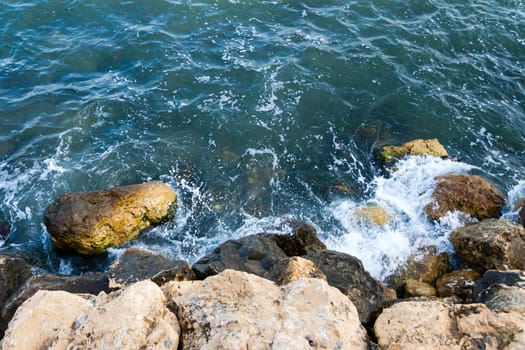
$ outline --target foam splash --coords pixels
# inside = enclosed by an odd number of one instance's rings
[[[441,159],[434,157],[408,157],[398,162],[396,171],[388,178],[381,176],[375,177],[371,185],[373,189],[370,198],[362,202],[347,199],[335,201],[329,206],[328,211],[340,224],[342,228],[342,234],[338,237],[331,237],[328,243],[329,247],[355,256],[361,260],[368,271],[377,278],[383,279],[395,271],[399,264],[403,263],[409,255],[417,253],[422,247],[435,246],[440,251],[450,250],[448,235],[455,228],[464,224],[464,219],[457,213],[450,213],[438,223],[433,223],[428,220],[423,209],[431,200],[432,191],[435,187],[434,177],[450,173],[465,173],[475,167],[464,163]],[[380,226],[362,220],[354,214],[355,210],[364,206],[379,206],[387,212],[391,218],[388,224]]]

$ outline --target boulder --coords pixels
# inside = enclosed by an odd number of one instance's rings
[[[478,272],[471,270],[456,270],[441,276],[436,282],[436,287],[438,296],[443,298],[448,297],[455,297],[464,302],[473,302],[473,297],[475,281],[481,278],[481,276]]]
[[[361,325],[355,308],[349,300],[337,290],[320,279],[302,278],[285,286],[280,287],[270,281],[251,274],[232,270],[226,270],[219,274],[201,281],[179,282],[170,282],[163,286],[163,290],[177,311],[177,315],[181,325],[181,337],[182,349],[356,349],[368,349],[367,333]]]
[[[392,218],[388,212],[383,208],[379,206],[369,206],[357,208],[354,212],[360,222],[366,224],[371,224],[379,226],[385,226],[389,224],[392,220]]]
[[[450,174],[436,177],[437,185],[433,192],[432,201],[424,207],[425,212],[430,220],[437,220],[445,216],[448,212],[459,211],[479,220],[499,217],[505,204],[505,196],[495,187],[485,179],[476,175],[458,175]]]
[[[513,311],[507,312],[494,312],[482,304],[452,304],[439,300],[432,301],[410,301],[397,303],[384,310],[375,323],[374,330],[377,338],[379,350],[388,349],[405,350],[416,349],[451,350],[474,349],[485,349],[489,350],[504,349],[525,349],[525,313]]]
[[[263,233],[247,236],[237,240],[230,240],[218,246],[214,251],[202,258],[193,265],[192,268],[199,279],[203,279],[209,276],[217,274],[227,269],[232,269],[252,273],[267,278],[271,278],[271,268],[279,261],[294,256],[301,256],[310,252],[316,252],[325,250],[326,246],[317,237],[316,230],[311,226],[294,220],[291,224],[293,229],[292,235],[284,234],[267,234]]]
[[[517,270],[506,271],[490,270],[485,273],[481,279],[477,281],[474,287],[474,296],[476,301],[485,304],[492,310],[505,311],[509,311],[515,309],[521,309],[525,312],[525,271]]]
[[[65,193],[46,209],[44,217],[44,222],[51,237],[54,247],[59,250],[75,252],[86,255],[103,253],[108,247],[121,245],[137,237],[141,231],[153,225],[161,223],[173,217],[176,203],[176,194],[169,186],[161,182],[146,183],[112,188],[108,190],[95,192]]]
[[[60,290],[78,294],[91,294],[95,295],[102,291],[109,292],[108,279],[104,273],[98,273],[88,273],[77,276],[67,276],[51,274],[47,274],[31,276],[26,282],[22,284],[18,290],[14,293],[0,310],[0,333],[2,335],[18,307],[25,301],[41,290]]]
[[[121,257],[113,262],[108,269],[109,281],[109,285],[111,289],[121,288],[132,283],[147,279],[152,279],[156,283],[160,285],[171,280],[191,280],[195,279],[195,275],[192,270],[190,265],[185,261],[174,261],[159,254],[139,249],[128,249]]]
[[[17,258],[0,255],[0,311],[7,301],[32,274],[29,266],[26,261],[20,258]],[[0,321],[0,338],[4,329]]]
[[[408,155],[429,155],[443,158],[447,158],[448,154],[445,148],[439,143],[438,139],[434,138],[435,139],[416,139],[408,142],[400,146],[384,146],[381,153],[382,161],[386,164],[392,163],[396,160]]]
[[[405,280],[404,289],[404,298],[419,297],[433,297],[437,295],[436,289],[431,285],[425,282],[420,281],[412,279]]]
[[[296,256],[278,261],[271,269],[269,278],[280,285],[286,285],[296,281],[301,278],[319,278],[326,281],[326,277],[322,271],[318,269],[312,261]]]
[[[413,280],[426,283],[431,286],[435,286],[437,279],[444,274],[450,271],[452,267],[449,261],[449,257],[447,253],[435,253],[432,248],[426,248],[422,255],[416,254],[412,255],[407,259],[406,263],[399,268],[397,270],[393,275],[387,278],[388,286],[397,290],[404,285],[407,280]]]
[[[166,306],[167,301],[159,287],[151,281],[142,281],[108,295],[102,293],[89,301],[77,295],[62,291],[40,291],[21,305],[10,324],[2,343],[2,349],[15,349],[19,350],[32,349],[123,349],[177,349],[179,345],[179,326],[176,317]]]
[[[328,250],[323,252],[309,253],[303,257],[312,261],[326,276],[328,283],[339,290],[350,299],[357,309],[360,319],[363,324],[370,324],[381,311],[385,305],[391,302],[395,293],[386,288],[381,282],[370,275],[364,268],[360,260],[350,255],[338,252]]]
[[[455,230],[451,233],[450,238],[455,249],[456,254],[464,260],[464,265],[468,267],[485,271],[491,269],[505,270],[512,269],[525,269],[525,227],[509,220],[488,219],[481,222],[462,227]]]
[[[9,223],[1,219],[0,220],[0,240],[5,240],[10,232],[10,227]]]

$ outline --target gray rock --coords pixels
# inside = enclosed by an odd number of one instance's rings
[[[477,302],[483,303],[493,310],[504,311],[509,311],[518,308],[525,307],[525,271],[518,270],[506,271],[488,270],[484,275],[474,286],[474,295]]]

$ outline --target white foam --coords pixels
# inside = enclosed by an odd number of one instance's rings
[[[474,167],[464,163],[432,157],[409,157],[400,161],[396,165],[397,170],[389,177],[378,176],[373,179],[370,198],[361,203],[349,199],[339,200],[331,204],[328,209],[330,214],[339,222],[342,228],[342,236],[330,238],[328,244],[330,248],[350,254],[360,259],[368,271],[376,277],[383,279],[393,272],[410,255],[415,253],[421,248],[427,246],[435,246],[442,251],[449,250],[448,235],[453,229],[463,224],[465,220],[457,213],[451,213],[437,223],[433,223],[428,220],[423,209],[431,200],[432,191],[435,187],[434,177],[450,173],[465,173]],[[377,205],[385,209],[391,216],[390,223],[382,227],[358,219],[354,213],[355,209],[369,205]]]

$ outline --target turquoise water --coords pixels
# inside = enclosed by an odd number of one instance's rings
[[[447,235],[458,222],[428,223],[419,211],[433,186],[432,177],[449,171],[478,173],[488,178],[513,200],[525,193],[523,171],[525,163],[525,4],[521,1],[463,1],[441,0],[399,1],[141,1],[0,1],[0,217],[9,222],[13,231],[1,249],[26,251],[52,271],[82,270],[85,262],[55,255],[42,222],[43,209],[65,191],[92,191],[114,186],[161,179],[179,193],[179,211],[175,220],[142,236],[134,245],[192,261],[223,240],[261,231],[280,232],[288,218],[301,219],[313,223],[330,247],[357,255],[376,276],[383,277],[417,247],[434,244],[448,251]],[[399,144],[415,138],[437,137],[456,160],[408,159],[397,176],[385,178],[373,154],[383,144]],[[388,228],[369,227],[353,220],[352,209],[379,202],[396,217]],[[332,187],[343,184],[352,190],[350,194],[337,193]]]

